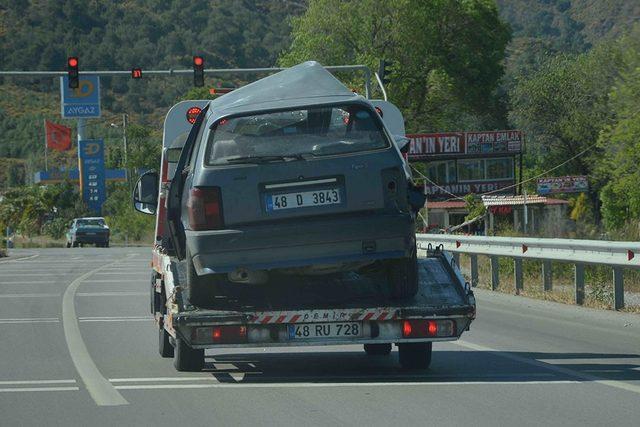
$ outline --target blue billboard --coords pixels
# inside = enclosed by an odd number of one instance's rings
[[[100,104],[100,83],[99,76],[91,75],[79,75],[79,88],[72,89],[68,87],[68,76],[64,76],[60,78],[61,98],[61,113],[63,118],[95,118],[100,117],[101,113]]]
[[[102,205],[106,199],[105,173],[104,150],[104,145],[103,140],[84,140],[79,142],[79,153],[80,186],[83,199],[89,209],[95,212],[99,215],[101,214]]]

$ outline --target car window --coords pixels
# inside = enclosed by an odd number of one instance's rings
[[[374,111],[360,105],[339,105],[333,106],[307,108],[236,117],[220,120],[209,135],[206,160],[208,165],[221,165],[241,162],[245,158],[309,155],[314,156],[334,155],[385,148],[389,146],[389,142],[384,132],[379,118]]]

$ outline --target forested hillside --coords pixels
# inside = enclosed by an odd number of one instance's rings
[[[638,68],[640,59],[640,0],[260,0],[128,1],[35,0],[0,3],[0,70],[64,70],[67,55],[79,55],[81,69],[108,69],[153,68],[190,68],[192,55],[203,55],[207,67],[261,67],[292,64],[312,58],[328,64],[364,63],[375,69],[382,58],[393,61],[388,89],[390,99],[403,108],[408,130],[432,132],[475,129],[520,128],[527,133],[527,146],[524,172],[531,192],[535,176],[589,175],[589,196],[572,200],[572,218],[582,225],[581,236],[598,236],[608,230],[626,238],[640,237],[640,199],[637,184],[640,159],[640,94]],[[208,75],[205,88],[193,88],[191,74],[183,77],[102,78],[103,118],[89,121],[88,136],[106,139],[108,167],[123,167],[121,114],[128,114],[129,168],[155,166],[162,119],[168,107],[181,98],[209,96],[206,88],[220,83],[245,84],[241,80],[223,81]],[[0,78],[0,158],[25,159],[0,162],[0,189],[14,185],[44,166],[43,119],[59,121],[59,83],[52,78]],[[128,188],[113,190],[104,210],[124,227],[134,223],[133,216],[120,214],[128,209]],[[75,160],[73,151],[53,158],[54,164],[73,167]]]

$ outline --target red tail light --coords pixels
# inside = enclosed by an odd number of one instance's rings
[[[222,325],[220,326],[204,327],[194,328],[192,331],[192,341],[196,344],[219,343],[219,344],[232,343],[241,343],[247,341],[247,327],[242,325]]]
[[[404,320],[402,327],[402,333],[404,338],[444,337],[453,336],[456,334],[456,326],[453,320],[445,319],[447,320]]]
[[[196,187],[191,189],[187,203],[190,228],[195,231],[202,230],[209,230],[222,228],[224,224],[222,214],[221,195],[219,187]]]

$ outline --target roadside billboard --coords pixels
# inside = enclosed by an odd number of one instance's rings
[[[426,182],[423,188],[429,200],[432,200],[453,197],[450,195],[463,196],[469,194],[480,194],[490,192],[494,192],[494,194],[514,194],[514,180],[504,180],[500,181],[489,181],[465,183],[457,183],[437,185]]]
[[[569,193],[584,192],[588,191],[588,181],[586,176],[565,176],[561,177],[541,178],[537,180],[537,193],[541,195],[563,193]]]
[[[433,160],[440,158],[451,158],[474,157],[497,155],[514,155],[522,152],[523,144],[523,132],[518,130],[503,130],[501,131],[461,132],[410,134],[405,135],[410,139],[410,148],[408,154],[408,160],[415,161]]]

